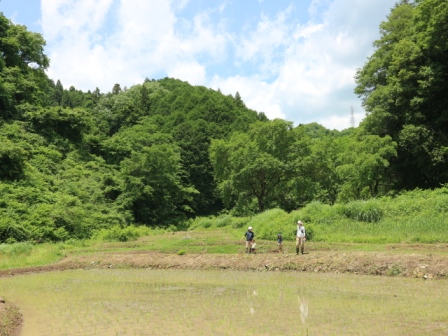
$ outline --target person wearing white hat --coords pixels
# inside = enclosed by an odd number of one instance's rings
[[[299,220],[297,223],[296,240],[296,253],[298,256],[301,251],[302,255],[304,254],[304,246],[306,238],[306,233],[305,228],[302,221]]]
[[[246,239],[246,253],[251,253],[251,249],[252,243],[254,239],[254,232],[251,230],[254,229],[250,226],[249,225],[248,229],[244,235],[244,236]]]

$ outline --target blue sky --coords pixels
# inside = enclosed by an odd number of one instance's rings
[[[361,68],[373,51],[372,42],[379,37],[379,24],[386,19],[396,0],[94,0],[0,0],[0,10],[15,23],[26,25],[29,30],[41,33],[47,42],[45,50],[51,61],[48,75],[55,80],[60,79],[65,88],[73,86],[84,91],[93,90],[97,87],[103,92],[109,92],[116,82],[123,88],[143,82],[144,78],[157,79],[168,76],[215,89],[219,89],[225,94],[234,94],[238,91],[247,106],[272,118],[280,118],[299,123],[317,122],[328,128],[341,130],[350,127],[350,113],[353,108],[357,125],[365,116],[360,99],[353,93],[355,69]]]

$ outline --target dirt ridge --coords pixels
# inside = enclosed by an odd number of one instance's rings
[[[22,315],[17,307],[12,304],[8,302],[2,297],[0,297],[0,336],[17,336],[20,334],[20,330],[22,322]]]
[[[245,271],[294,271],[340,273],[350,273],[362,275],[397,276],[420,278],[428,280],[448,278],[448,258],[442,255],[414,254],[393,254],[382,252],[353,252],[319,251],[304,255],[268,253],[251,255],[243,254],[186,254],[182,255],[161,253],[152,251],[127,251],[125,252],[105,252],[82,256],[72,256],[50,265],[19,268],[7,270],[0,270],[0,277],[24,274],[75,269],[112,268],[145,268],[168,269],[192,269],[199,270],[222,269]]]

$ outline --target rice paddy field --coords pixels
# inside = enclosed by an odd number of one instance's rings
[[[20,336],[110,335],[427,335],[448,335],[448,280],[426,281],[421,279],[304,272],[261,272],[218,270],[99,269],[27,274],[0,279],[0,293],[20,307],[24,320]]]

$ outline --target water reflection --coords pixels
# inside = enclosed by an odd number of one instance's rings
[[[24,317],[24,323],[21,335],[30,336],[94,335],[99,336],[122,335],[182,335],[186,336],[207,335],[243,335],[248,336],[271,335],[293,336],[302,335],[363,335],[367,336],[386,335],[448,335],[446,300],[448,296],[448,281],[433,281],[421,287],[420,279],[363,276],[361,282],[359,276],[314,273],[276,272],[193,271],[165,270],[112,270],[108,269],[55,272],[0,278],[0,293],[20,307]],[[312,302],[312,315],[309,314],[309,301]],[[370,323],[372,319],[382,323]]]
[[[255,302],[257,295],[258,297],[258,292],[256,289],[252,289],[252,290],[247,292],[248,299],[249,303],[249,311],[252,315],[256,313],[254,306],[255,306]],[[250,293],[252,294],[249,294]]]
[[[308,316],[308,303],[307,299],[303,296],[300,296],[299,294],[298,299],[301,315],[302,324],[305,324]]]

